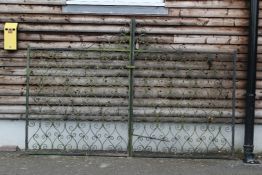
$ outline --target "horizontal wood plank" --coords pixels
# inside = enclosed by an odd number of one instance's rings
[[[212,9],[217,8],[215,9],[236,8],[238,9],[245,8],[243,9],[248,8],[248,2],[244,0],[233,0],[235,1],[227,0],[206,0],[200,0],[196,1],[188,0],[184,1],[180,0],[166,0],[166,7],[186,8],[210,8]]]
[[[62,8],[61,6],[45,5],[23,5],[11,4],[13,5],[7,4],[0,4],[0,12],[1,14],[6,13],[48,13],[55,14],[62,13]]]
[[[48,5],[46,4],[51,5],[64,5],[66,4],[66,0],[39,0],[41,1],[35,0],[1,0],[0,3],[1,4],[37,4]]]

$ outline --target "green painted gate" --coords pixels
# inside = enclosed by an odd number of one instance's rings
[[[121,26],[118,33],[101,34],[100,43],[90,43],[84,42],[80,46],[74,45],[70,48],[28,48],[26,99],[26,136],[25,140],[26,150],[31,153],[74,154],[91,154],[163,157],[183,156],[210,157],[232,156],[234,151],[235,102],[236,76],[236,53],[202,51],[198,51],[182,48],[174,48],[172,44],[164,44],[166,39],[160,40],[156,39],[154,30],[144,26],[142,21],[136,23],[134,18],[125,26]]]

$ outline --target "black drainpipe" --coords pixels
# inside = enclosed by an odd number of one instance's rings
[[[256,93],[255,95],[256,87],[256,80],[257,52],[257,46],[258,26],[259,4],[259,0],[250,0],[250,13],[249,34],[248,56],[247,82],[246,97],[246,106],[245,110],[246,114],[245,123],[245,129],[244,150],[244,161],[245,163],[254,164],[259,163],[259,162],[255,160],[255,156],[253,152],[254,148],[254,130],[255,108],[255,99]]]

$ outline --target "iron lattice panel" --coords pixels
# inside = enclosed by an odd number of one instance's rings
[[[150,156],[195,156],[200,157],[204,156],[233,155],[234,151],[235,101],[235,81],[236,53],[220,53],[200,51],[198,52],[191,51],[181,48],[174,48],[172,44],[157,44],[165,41],[154,41],[153,36],[150,36],[144,27],[138,24],[138,31],[140,31],[136,37],[136,42],[138,47],[135,52],[134,98],[133,135],[133,151],[135,155]]]
[[[129,52],[125,50],[128,47],[129,31],[122,30],[120,34],[115,34],[105,42],[101,43],[97,46],[94,44],[89,45],[83,44],[80,49],[51,49],[29,48],[27,82],[27,128],[26,145],[27,149],[37,151],[56,150],[59,152],[101,152],[126,153],[128,138],[127,133],[128,109],[128,72],[127,67],[129,59]]]

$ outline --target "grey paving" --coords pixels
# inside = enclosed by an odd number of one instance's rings
[[[244,165],[241,160],[214,160],[198,159],[194,160],[188,159],[177,159],[145,158],[98,157],[92,156],[93,157],[83,156],[76,157],[70,156],[27,156],[27,155],[0,153],[0,175],[250,175],[262,175],[262,165]]]

